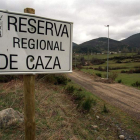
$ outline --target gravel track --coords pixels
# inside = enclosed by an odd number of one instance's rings
[[[94,76],[92,76],[88,74],[84,73],[80,71],[75,71],[66,75],[75,82],[83,87],[97,96],[109,103],[119,108],[130,115],[131,117],[137,119],[139,122],[140,120],[140,90],[120,84],[116,83],[111,84],[107,83],[97,82]]]

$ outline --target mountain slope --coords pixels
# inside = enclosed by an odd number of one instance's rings
[[[136,48],[140,48],[140,33],[136,33],[138,34],[135,34],[123,40],[121,40],[121,42],[130,46],[131,47]]]
[[[75,48],[74,48],[76,52],[82,53],[93,52],[100,52],[107,51],[108,47],[108,38],[102,37],[100,38],[94,39],[83,43],[79,45]],[[125,46],[122,42],[111,39],[109,39],[109,47],[110,51],[114,51],[123,50],[121,49]]]
[[[76,46],[79,44],[77,44],[73,42],[72,44],[74,48]]]

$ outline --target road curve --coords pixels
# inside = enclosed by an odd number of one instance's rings
[[[75,71],[66,75],[72,80],[97,96],[109,103],[121,109],[127,113],[133,118],[136,118],[139,122],[140,120],[140,90],[120,84],[116,83],[111,84],[99,82],[95,81],[95,78],[92,76],[88,74],[79,71]]]

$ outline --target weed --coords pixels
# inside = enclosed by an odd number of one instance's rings
[[[5,83],[17,78],[18,78],[18,76],[10,75],[1,75],[0,78],[0,82],[1,82]]]
[[[82,94],[83,93],[78,91],[74,93],[73,96],[74,100],[77,101],[82,101],[82,100],[85,96],[86,95]],[[78,102],[78,104],[79,104],[79,103]]]
[[[57,84],[60,85],[58,84],[67,85],[68,80],[67,79],[65,76],[61,75],[56,75],[55,78],[56,79],[56,83],[54,84]]]
[[[80,58],[81,65],[83,65],[84,67],[85,63],[85,58],[83,57]]]
[[[102,74],[101,73],[97,73],[95,74],[99,77],[102,77]]]
[[[106,106],[105,103],[102,111],[104,113],[109,113],[109,111]]]
[[[66,85],[67,85],[68,80],[64,75],[58,74],[47,74],[45,75],[38,75],[37,78],[39,80],[43,80],[48,83],[52,83],[56,85],[61,85],[59,84]]]
[[[82,103],[82,109],[88,112],[89,112],[92,107],[93,103],[95,104],[96,101],[89,97],[85,99],[84,100]]]
[[[118,77],[118,73],[116,72],[112,72],[109,76],[110,79],[114,80]]]
[[[121,73],[127,73],[131,74],[136,73],[140,73],[140,68],[136,68],[136,69],[133,70],[133,69],[127,71],[123,70],[122,69]]]
[[[75,89],[74,86],[68,86],[66,89],[66,93],[70,93],[69,94],[74,92]]]
[[[91,63],[95,65],[96,65],[102,64],[106,61],[102,59],[92,58]]]
[[[82,65],[77,65],[77,69],[80,70],[82,69]]]
[[[106,67],[104,68],[103,69],[100,65],[97,69],[96,67],[95,70],[104,71],[106,71]]]
[[[83,91],[80,87],[78,90],[79,91]]]
[[[122,80],[120,79],[119,78],[118,83],[122,83]]]
[[[138,81],[137,81],[131,85],[134,87],[140,87],[140,82]]]

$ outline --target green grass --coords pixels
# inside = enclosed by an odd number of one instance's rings
[[[140,74],[122,74],[120,73],[116,79],[117,82],[120,78],[121,79],[123,84],[130,86],[133,86],[131,85],[137,81],[140,81]]]
[[[116,63],[116,61],[114,60],[109,60],[109,65],[108,63],[109,68],[117,68],[117,67],[120,69],[110,70],[109,69],[109,73],[110,75],[113,71],[114,72],[118,73],[118,77],[114,80],[117,81],[121,79],[123,84],[125,85],[132,86],[132,84],[136,82],[137,80],[138,82],[140,78],[140,74],[131,74],[121,73],[122,69],[123,70],[127,71],[137,69],[134,67],[140,67],[140,62],[134,62],[124,63],[129,60],[129,61],[132,59],[125,59],[121,62],[125,62],[123,63]],[[99,65],[83,66],[81,70],[82,71],[87,73],[97,75],[95,74],[100,73],[104,79],[105,78],[106,78],[107,73],[106,71],[102,71],[90,69],[88,69],[89,67],[98,68],[99,66],[103,68],[106,68],[107,67],[107,63],[106,62],[104,63]],[[106,58],[106,54],[101,54],[99,55],[93,55],[91,56],[90,54],[89,58],[92,58],[94,56],[95,58],[102,59]],[[114,54],[110,55],[110,58],[115,56],[120,57],[118,56],[122,56],[125,54],[123,54]],[[127,56],[132,56],[136,54],[136,53],[129,53],[124,55]],[[83,56],[87,59],[88,58],[87,54],[86,56]]]
[[[87,60],[91,60],[93,57],[99,59],[107,59],[107,54],[96,54],[90,55],[92,54],[86,55],[79,54],[79,55],[75,57],[78,59],[82,57],[83,57]],[[121,54],[117,53],[119,54],[110,54],[109,57],[110,58],[122,56],[132,56],[137,54],[135,53],[126,53],[128,54],[120,53]]]
[[[115,80],[116,82],[121,79],[122,80],[122,84],[129,86],[133,86],[131,85],[137,81],[140,81],[140,74],[133,74],[119,73],[124,69],[120,69],[118,70],[112,70],[109,72],[109,76],[112,72],[117,72],[118,74],[117,78]],[[96,75],[96,73],[100,73],[102,76],[102,78],[106,78],[107,72],[103,71],[94,70],[90,69],[81,69],[81,71],[94,75]],[[126,70],[125,68],[124,70]]]

